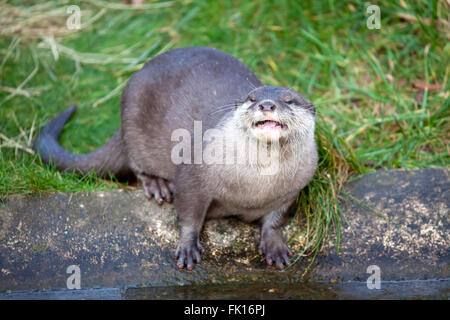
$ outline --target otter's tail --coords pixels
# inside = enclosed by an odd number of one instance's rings
[[[46,163],[55,165],[59,170],[84,174],[91,171],[94,171],[101,176],[106,177],[111,173],[118,177],[127,177],[131,172],[127,164],[127,157],[124,153],[120,135],[120,128],[116,133],[106,144],[90,154],[74,154],[64,149],[58,142],[58,138],[66,122],[69,120],[76,110],[76,106],[73,105],[48,123],[40,132],[34,142],[33,149],[41,155],[42,160]]]

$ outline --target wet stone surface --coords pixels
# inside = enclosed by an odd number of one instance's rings
[[[177,219],[172,205],[158,206],[145,198],[142,192],[121,190],[71,194],[53,194],[36,197],[11,195],[0,209],[0,299],[31,298],[69,299],[164,298],[235,298],[246,297],[252,299],[266,292],[265,298],[390,298],[394,297],[413,298],[422,296],[447,299],[450,286],[449,192],[450,188],[449,169],[436,169],[383,171],[367,175],[346,185],[346,200],[343,204],[346,220],[342,230],[339,256],[333,238],[314,263],[306,277],[301,277],[310,261],[305,259],[283,273],[267,267],[256,251],[259,241],[259,228],[233,219],[210,220],[206,224],[200,240],[206,249],[202,263],[190,272],[177,270],[173,256],[178,237]],[[367,290],[367,268],[370,264],[378,266],[381,272],[382,290]],[[70,265],[79,265],[81,273],[81,290],[67,290],[66,283],[70,274],[65,272]],[[285,233],[290,235],[297,228],[291,224]]]
[[[369,265],[376,265],[380,267],[383,280],[400,280],[449,278],[450,246],[449,226],[450,182],[448,169],[425,169],[412,171],[383,171],[367,175],[360,179],[346,185],[347,201],[343,205],[347,222],[343,225],[339,257],[334,254],[336,248],[331,243],[325,255],[320,258],[320,262],[315,271],[326,279],[336,274],[342,280],[367,280],[366,270]]]

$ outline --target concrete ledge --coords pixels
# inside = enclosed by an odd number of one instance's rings
[[[206,288],[216,285],[236,287],[234,298],[239,298],[239,285],[248,284],[260,291],[260,285],[281,288],[294,284],[300,290],[308,293],[309,288],[325,284],[342,293],[353,283],[364,284],[369,275],[366,270],[369,265],[376,265],[380,268],[382,281],[403,281],[420,280],[441,279],[436,282],[413,282],[426,285],[423,289],[437,286],[434,295],[439,297],[448,296],[450,269],[449,210],[449,169],[442,168],[407,171],[385,171],[367,175],[347,185],[346,191],[351,197],[344,206],[347,223],[343,226],[340,254],[336,256],[336,249],[332,240],[311,268],[307,276],[309,285],[301,275],[310,261],[301,261],[287,271],[280,272],[268,267],[256,254],[259,237],[259,228],[231,219],[214,220],[207,222],[201,239],[207,250],[202,263],[191,272],[178,270],[172,257],[178,237],[175,213],[171,205],[158,206],[146,200],[141,191],[96,191],[89,194],[53,194],[40,197],[10,196],[4,206],[0,208],[0,292],[4,292],[0,298],[13,298],[34,290],[66,290],[67,266],[78,265],[81,271],[81,285],[89,297],[102,297],[100,291],[105,292],[104,297],[157,298],[152,294],[145,296],[144,292],[156,292],[157,288],[169,288],[176,293],[180,284]],[[385,285],[391,288],[390,295],[395,297],[395,285]],[[296,227],[291,225],[285,233],[294,232]],[[363,294],[364,289],[357,297],[377,297]],[[373,211],[365,210],[367,204]],[[340,295],[330,293],[332,298]],[[302,297],[302,291],[296,295]],[[172,298],[180,297],[179,293]]]

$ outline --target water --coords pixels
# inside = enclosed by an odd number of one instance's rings
[[[149,300],[212,300],[221,299],[226,300],[230,299],[247,300],[291,300],[354,299],[429,299],[448,300],[450,296],[450,279],[436,280],[394,281],[381,281],[381,288],[369,290],[365,282],[358,282],[354,281],[345,283],[333,284],[326,282],[309,282],[280,284],[276,285],[257,282],[251,283],[236,283],[201,285],[154,287],[130,287],[125,289],[117,288],[102,288],[75,290],[31,291],[0,293],[0,300],[120,300],[124,299]]]

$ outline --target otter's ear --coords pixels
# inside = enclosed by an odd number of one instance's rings
[[[314,105],[315,104],[309,103],[307,104],[305,104],[301,105],[301,107],[308,111],[314,116],[316,115],[316,109]]]

